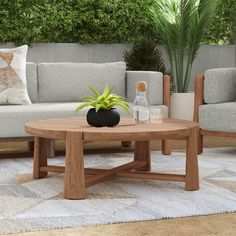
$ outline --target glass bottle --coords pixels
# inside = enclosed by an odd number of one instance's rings
[[[149,123],[150,121],[150,107],[149,102],[147,96],[147,83],[144,81],[138,81],[136,85],[136,95],[133,106],[133,113],[134,119],[136,123],[141,124]]]

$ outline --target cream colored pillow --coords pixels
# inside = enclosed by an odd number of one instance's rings
[[[0,49],[0,105],[14,104],[21,105],[27,104],[31,104],[28,94],[27,90],[26,77],[26,56],[28,47],[29,46],[25,45],[23,46],[11,49]]]

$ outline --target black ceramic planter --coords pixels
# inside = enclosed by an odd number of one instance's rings
[[[87,113],[87,121],[89,125],[97,127],[106,127],[104,126],[111,127],[115,126],[119,123],[120,119],[120,115],[116,109],[114,108],[108,109],[110,110],[100,109],[97,113],[95,109],[96,108],[91,108]]]

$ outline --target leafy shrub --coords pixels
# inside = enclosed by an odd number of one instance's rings
[[[17,44],[30,44],[36,42],[69,42],[92,43],[131,43],[141,39],[147,36],[158,41],[159,37],[155,31],[153,21],[149,10],[154,0],[56,0],[0,0],[0,42],[14,42]],[[235,12],[235,0],[217,0],[219,3],[217,15],[213,23],[209,29],[207,35],[204,39],[203,43],[232,43],[232,35],[233,15]]]
[[[83,16],[79,16],[78,23],[78,38],[80,42],[85,43],[118,43],[133,42],[136,40],[140,40],[144,35],[149,34],[155,37],[155,33],[154,28],[151,23],[149,13],[149,8],[153,0],[141,0],[137,1],[125,0],[93,0],[89,1],[82,1],[77,5],[77,9]]]
[[[76,30],[75,25],[76,27],[78,12],[73,9],[72,1],[68,0],[43,0],[45,1],[37,0],[15,0],[13,1],[1,0],[0,17],[4,22],[0,24],[0,42],[14,42],[17,44],[30,44],[34,42],[73,42],[77,41],[77,34],[75,34]]]
[[[157,71],[161,72],[170,76],[171,82],[171,93],[175,90],[175,86],[172,74],[170,71],[167,71],[164,60],[162,56],[162,52],[157,48],[157,44],[152,40],[146,38],[139,42],[134,43],[134,44],[131,50],[125,52],[124,55],[124,62],[125,60],[127,66],[127,70],[131,70],[152,71]]]
[[[133,70],[152,71],[159,71],[163,73],[164,74],[166,73],[166,69],[163,58],[162,57],[162,53],[157,47],[156,43],[152,40],[148,39],[145,39],[140,42],[134,44],[133,47],[130,51],[126,51],[124,54],[124,61],[126,62],[128,71],[129,70]]]
[[[218,3],[215,16],[212,23],[209,27],[207,32],[206,35],[202,41],[202,43],[209,44],[232,44],[234,43],[234,39],[236,19],[236,1],[234,0],[215,0],[219,2]]]
[[[14,42],[17,44],[21,44],[25,43],[30,44],[34,42],[69,42],[92,43],[122,43],[133,42],[147,34],[156,39],[155,32],[150,20],[149,9],[152,0],[141,0],[137,1],[127,0],[46,0],[16,0],[12,1],[6,0],[0,0],[0,42]]]

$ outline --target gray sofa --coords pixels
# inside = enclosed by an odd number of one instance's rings
[[[92,63],[42,63],[38,64],[32,63],[27,63],[27,85],[29,96],[33,105],[8,105],[0,106],[0,141],[5,141],[12,138],[16,139],[28,137],[24,129],[24,124],[29,121],[48,118],[71,116],[80,116],[86,114],[86,109],[77,115],[74,110],[81,102],[81,96],[91,93],[87,86],[92,86],[100,91],[104,89],[105,84],[115,85],[114,92],[122,96],[127,97],[132,109],[132,103],[135,97],[135,85],[137,81],[142,80],[147,81],[148,87],[148,95],[152,106],[162,107],[161,108],[165,117],[168,117],[169,111],[169,106],[168,95],[163,96],[164,86],[166,86],[166,90],[168,94],[168,80],[164,84],[163,76],[160,72],[126,71],[126,65],[122,62],[115,62],[111,63],[98,64]],[[122,109],[120,111],[122,115],[127,115]]]
[[[204,75],[197,75],[195,82],[195,105],[194,120],[199,123],[200,130],[199,135],[199,153],[203,152],[202,151],[203,145],[203,135],[213,136],[236,137],[236,68],[221,68],[219,69],[213,69],[206,71]]]

